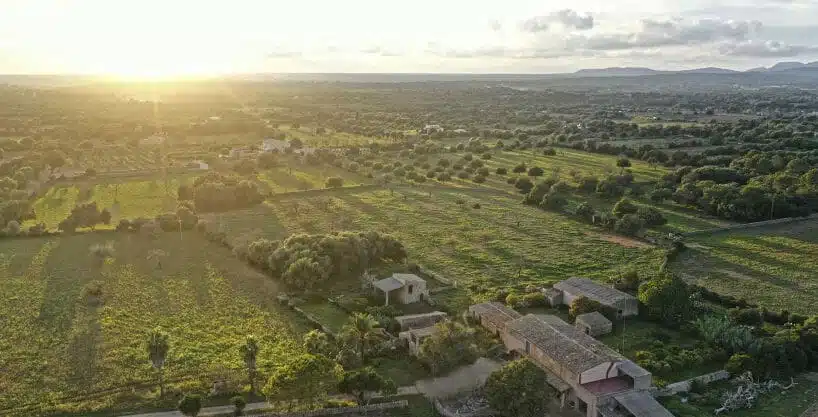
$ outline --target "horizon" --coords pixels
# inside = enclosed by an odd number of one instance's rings
[[[818,2],[811,0],[771,0],[667,1],[645,4],[632,0],[605,2],[601,0],[559,1],[544,6],[533,0],[515,0],[501,4],[455,0],[442,4],[424,0],[408,4],[383,5],[373,0],[355,0],[343,4],[314,0],[289,5],[284,18],[277,3],[255,0],[219,1],[203,4],[183,0],[168,5],[156,0],[124,5],[101,1],[6,0],[0,22],[0,74],[75,74],[147,79],[235,74],[281,73],[332,73],[563,74],[586,68],[647,67],[659,70],[682,70],[708,66],[744,70],[785,61],[818,61],[818,29],[810,17],[818,14]]]

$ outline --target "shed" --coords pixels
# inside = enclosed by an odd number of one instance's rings
[[[446,312],[437,311],[433,311],[435,312],[407,315],[397,316],[393,318],[400,324],[401,331],[406,330],[422,328],[432,326],[437,323],[444,320],[447,316]]]
[[[592,312],[578,315],[575,320],[575,326],[586,334],[594,337],[607,334],[612,331],[612,322],[599,312]]]
[[[598,302],[603,305],[614,308],[620,316],[632,316],[638,314],[639,303],[636,297],[613,288],[596,282],[586,278],[573,277],[555,284],[554,288],[563,292],[562,303],[569,306],[573,300],[579,297],[584,296]]]
[[[469,307],[469,315],[478,320],[480,324],[491,332],[497,334],[505,330],[506,324],[511,321],[522,317],[520,313],[498,302],[483,302],[485,303],[476,304]]]
[[[423,341],[437,332],[437,327],[435,326],[426,327],[399,332],[399,338],[407,342],[409,350],[412,355],[417,355],[419,348]]]
[[[396,273],[390,277],[374,282],[373,286],[384,293],[385,301],[385,305],[389,305],[390,298],[395,300],[401,304],[406,304],[413,303],[425,300],[429,296],[425,280],[414,274]]]

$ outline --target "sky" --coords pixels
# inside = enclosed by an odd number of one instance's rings
[[[300,72],[546,73],[619,66],[641,66],[659,69],[684,69],[713,66],[742,69],[771,65],[780,61],[818,61],[818,0],[569,0],[229,0],[0,0],[0,74],[73,73],[150,77],[231,73]]]

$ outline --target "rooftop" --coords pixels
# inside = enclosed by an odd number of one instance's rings
[[[506,323],[519,318],[522,317],[520,313],[498,302],[485,302],[471,306],[470,311],[476,313],[486,321],[490,322],[496,326],[501,327]]]
[[[592,312],[578,315],[575,319],[577,323],[581,323],[586,325],[593,329],[603,328],[607,328],[612,325],[611,321],[599,312]]]
[[[555,316],[549,315],[536,315],[530,314],[507,323],[507,329],[513,334],[530,342],[554,360],[574,372],[578,374],[604,363],[624,360],[619,354],[595,339]]]
[[[408,273],[394,273],[391,277],[405,284],[413,282],[425,282],[425,280],[418,276],[414,274]]]
[[[655,399],[652,395],[644,391],[634,391],[618,395],[615,395],[614,398],[618,403],[636,417],[673,417],[673,415],[659,403]]]
[[[626,293],[585,278],[573,277],[566,280],[554,284],[554,288],[576,295],[582,295],[606,305],[610,305],[616,302],[626,300],[636,300],[636,298]]]

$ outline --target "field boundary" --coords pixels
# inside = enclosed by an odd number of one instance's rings
[[[794,223],[809,220],[818,219],[818,214],[812,214],[804,217],[792,217],[755,222],[722,227],[720,228],[707,229],[683,233],[680,235],[684,237],[691,237],[703,235],[710,235],[722,232],[737,230],[741,230],[767,226],[774,225]]]

